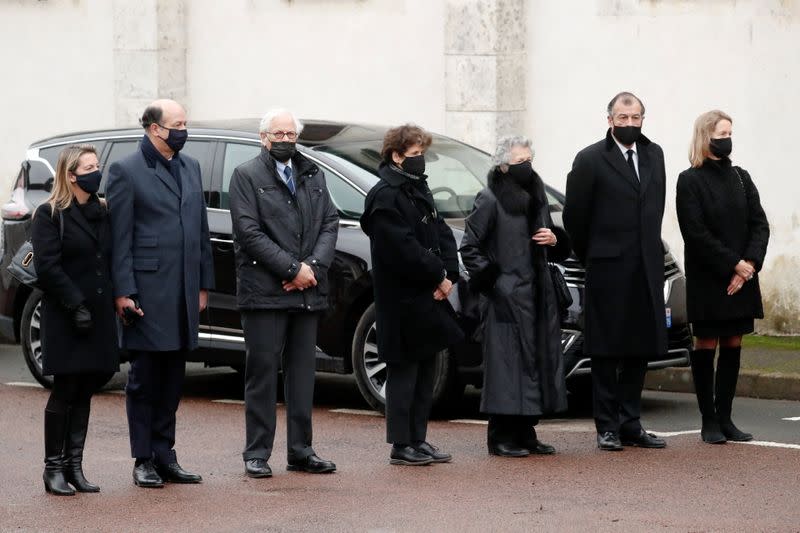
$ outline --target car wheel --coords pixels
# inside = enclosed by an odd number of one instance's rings
[[[35,289],[30,295],[23,309],[21,320],[20,333],[22,349],[26,364],[34,378],[43,386],[47,388],[52,388],[52,376],[43,376],[42,367],[41,322],[41,291]]]
[[[375,319],[375,304],[370,304],[362,315],[355,329],[352,346],[352,360],[353,370],[359,390],[366,401],[373,409],[381,412],[385,412],[386,392],[386,363],[379,360],[377,342],[377,331]],[[462,397],[465,386],[457,376],[454,363],[448,350],[443,350],[436,355],[436,366],[433,396],[434,408],[439,411],[450,408]]]

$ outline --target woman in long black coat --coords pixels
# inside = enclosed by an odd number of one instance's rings
[[[387,363],[386,403],[387,442],[391,443],[390,464],[421,465],[451,461],[451,455],[441,451],[426,441],[427,424],[432,401],[436,354],[464,338],[447,298],[458,278],[458,261],[454,235],[437,210],[425,174],[425,153],[432,141],[432,136],[417,126],[405,125],[389,130],[385,135],[379,172],[380,181],[369,191],[361,221],[362,229],[370,238],[379,358]]]
[[[542,179],[533,171],[530,141],[522,137],[507,137],[500,140],[495,157],[496,166],[489,172],[488,187],[477,195],[473,210],[466,220],[466,226],[460,249],[463,262],[470,275],[470,286],[483,294],[481,321],[483,344],[484,379],[480,411],[490,414],[487,440],[490,454],[513,457],[554,453],[554,448],[538,440],[534,427],[542,415],[565,410],[567,406],[560,325],[561,316],[547,262],[563,260],[571,251],[567,234],[553,225]]]
[[[53,387],[44,413],[45,467],[43,478],[46,492],[61,495],[71,495],[75,492],[99,492],[99,487],[86,481],[82,468],[83,451],[87,432],[91,397],[119,368],[117,329],[110,275],[110,234],[106,206],[96,195],[101,178],[96,151],[90,144],[66,147],[59,156],[51,198],[38,208],[32,221],[32,242],[34,250],[34,261],[40,287],[43,292],[41,317],[43,374],[53,375]]]
[[[708,443],[751,440],[753,435],[740,431],[731,420],[732,405],[739,373],[742,336],[754,331],[754,318],[764,318],[758,274],[762,267],[769,239],[769,227],[756,187],[747,171],[731,164],[729,157],[732,149],[732,119],[722,111],[709,111],[696,120],[690,154],[691,167],[680,174],[677,185],[676,209],[685,245],[688,314],[696,340],[691,362],[697,398],[702,417],[702,440]],[[717,344],[721,347],[714,378],[714,357]]]

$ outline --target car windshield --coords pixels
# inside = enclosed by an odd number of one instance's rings
[[[486,186],[486,178],[492,163],[489,155],[475,148],[441,136],[434,136],[433,143],[426,153],[426,172],[431,190],[438,209],[443,217],[454,219],[464,218],[470,213],[477,193]],[[314,151],[323,152],[346,169],[348,173],[357,175],[362,182],[377,184],[377,170],[381,160],[380,153],[382,141],[376,140],[318,146],[314,147]],[[546,186],[547,196],[551,211],[562,211],[563,199],[560,193]],[[351,214],[355,217],[360,216],[360,212]]]
[[[487,173],[491,167],[491,159],[489,155],[474,148],[443,137],[437,136],[426,153],[426,172],[431,190],[439,212],[446,218],[465,218],[471,210],[476,194],[485,187]],[[377,140],[343,144],[327,145],[315,147],[315,151],[323,152],[354,173],[367,174],[370,182],[375,182],[378,166],[381,160],[380,153],[382,142]]]

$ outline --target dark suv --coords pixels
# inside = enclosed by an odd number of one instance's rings
[[[335,258],[330,270],[330,307],[320,325],[318,338],[317,371],[354,374],[364,398],[374,408],[383,409],[386,366],[378,361],[368,238],[362,233],[358,221],[367,191],[377,182],[376,174],[384,127],[317,121],[308,121],[298,142],[299,150],[325,171],[328,187],[341,218]],[[210,366],[227,365],[239,369],[244,367],[244,342],[235,296],[236,282],[229,210],[228,188],[233,168],[260,153],[257,119],[191,124],[190,138],[182,152],[197,159],[202,169],[216,273],[216,290],[210,294],[209,309],[201,315],[200,348],[191,357]],[[137,128],[69,134],[32,143],[14,184],[9,202],[2,206],[0,282],[0,335],[21,342],[25,359],[35,379],[49,387],[49,378],[41,374],[41,359],[39,293],[13,280],[5,268],[18,248],[29,236],[31,213],[49,196],[58,154],[66,144],[91,143],[97,147],[103,169],[136,149],[144,132]],[[483,187],[491,161],[487,153],[437,134],[426,156],[429,182],[440,212],[447,218],[460,242],[464,218],[470,212],[476,193]],[[584,270],[574,258],[561,264],[575,300],[562,329],[562,343],[569,386],[572,391],[586,391],[591,362],[583,356],[581,331]],[[466,384],[481,385],[482,359],[479,345],[468,340],[437,355],[436,400],[441,404],[459,399]],[[650,362],[650,368],[687,365],[691,339],[685,312],[685,279],[672,256],[667,251],[664,264],[664,295],[672,316],[669,357]],[[474,330],[475,320],[467,310],[476,306],[464,283],[459,283],[451,298],[466,331]],[[555,222],[560,225],[563,195],[548,187],[547,191]]]

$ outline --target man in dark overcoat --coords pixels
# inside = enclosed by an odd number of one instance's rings
[[[338,212],[330,197],[322,169],[295,149],[303,125],[288,111],[276,108],[265,115],[260,124],[262,154],[235,168],[230,183],[230,203],[237,271],[237,299],[246,343],[245,398],[246,441],[243,456],[246,476],[257,478],[270,477],[273,473],[267,462],[272,452],[276,426],[277,374],[279,368],[283,369],[287,425],[287,470],[329,474],[337,469],[335,463],[318,457],[312,446],[312,416],[317,332],[320,315],[328,306],[328,270],[334,258],[338,227]]]
[[[164,481],[199,484],[201,477],[181,469],[174,450],[176,417],[184,380],[186,352],[198,347],[199,314],[207,307],[208,292],[214,285],[213,263],[200,168],[197,160],[179,153],[187,137],[185,109],[173,100],[156,100],[145,109],[141,121],[145,133],[138,151],[110,165],[107,192],[113,238],[112,275],[117,313],[126,325],[121,330],[121,347],[129,352],[131,363],[126,392],[131,451],[135,461],[133,476],[135,484],[142,487],[161,487]],[[136,321],[126,318],[126,309],[141,316]]]
[[[645,109],[641,101],[631,93],[619,93],[608,104],[608,131],[605,139],[584,149],[577,154],[568,177],[563,221],[572,239],[575,253],[586,268],[584,313],[585,319],[584,353],[592,359],[593,403],[598,447],[604,450],[622,450],[625,444],[657,449],[665,446],[665,441],[643,430],[640,421],[641,394],[649,358],[667,354],[667,340],[664,292],[664,253],[661,230],[665,199],[665,169],[662,149],[640,133]]]

